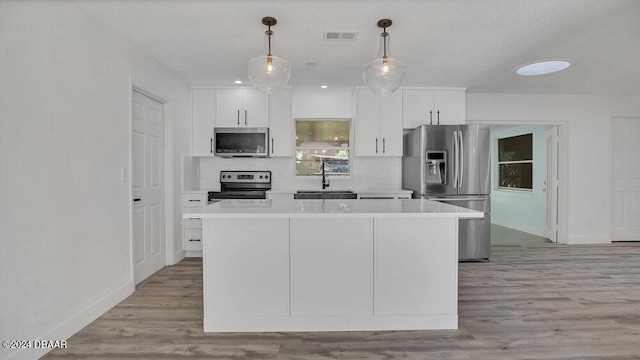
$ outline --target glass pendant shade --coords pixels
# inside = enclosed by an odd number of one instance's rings
[[[291,74],[291,67],[289,62],[271,53],[272,40],[271,37],[274,33],[269,29],[277,23],[274,18],[266,17],[262,19],[262,23],[270,27],[265,33],[265,50],[266,54],[250,59],[248,63],[248,77],[251,83],[257,88],[262,91],[270,94],[278,91],[287,84]]]
[[[377,58],[367,63],[363,67],[363,79],[365,83],[375,94],[384,95],[393,93],[401,84],[405,76],[406,70],[406,66],[400,61],[395,59],[390,56],[390,36],[385,30],[381,35],[380,46],[380,50]]]

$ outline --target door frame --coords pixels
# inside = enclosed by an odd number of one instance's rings
[[[552,242],[557,243],[558,237],[558,224],[552,225],[548,224],[550,207],[556,207],[551,213],[556,220],[558,217],[558,147],[559,142],[558,135],[558,127],[555,126],[545,132],[546,162],[545,166],[547,170],[551,167],[551,171],[546,171],[545,182],[545,235],[549,235],[549,230],[555,234],[552,237],[548,237]],[[552,142],[552,147],[551,154],[549,152],[549,138]],[[555,201],[550,204],[549,201],[549,196]],[[550,160],[550,156],[551,155],[551,164],[549,164]]]
[[[614,201],[613,197],[614,193],[614,181],[613,177],[614,167],[614,126],[615,120],[635,120],[640,121],[640,115],[613,115],[611,119],[609,130],[610,130],[609,139],[609,148],[610,152],[609,159],[610,157],[609,166],[609,173],[610,175],[607,180],[609,183],[608,185],[610,198],[608,211],[609,217],[609,241],[614,242],[621,241],[619,240],[614,240],[613,230],[614,228],[613,223]],[[623,242],[629,240],[621,240]]]
[[[558,130],[558,176],[557,180],[558,184],[558,232],[557,243],[568,244],[567,223],[568,216],[567,212],[568,196],[568,192],[566,188],[568,177],[568,135],[569,127],[567,121],[533,121],[511,120],[490,121],[488,120],[467,120],[465,124],[470,125],[524,125],[557,126]]]
[[[129,104],[128,113],[129,119],[128,136],[129,140],[128,145],[128,180],[129,200],[133,199],[133,184],[131,180],[131,175],[133,172],[133,154],[132,149],[133,115],[132,111],[133,99],[133,93],[137,92],[163,104],[164,113],[163,124],[163,154],[164,172],[163,176],[164,184],[163,204],[164,210],[164,236],[165,266],[173,265],[182,257],[175,253],[175,226],[174,222],[175,210],[174,168],[173,147],[173,120],[170,115],[174,104],[136,85],[135,85],[130,76],[129,81]],[[135,282],[134,265],[134,258],[133,249],[134,245],[133,212],[133,201],[129,201],[129,219],[130,281]]]

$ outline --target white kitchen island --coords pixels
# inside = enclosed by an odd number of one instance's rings
[[[203,218],[204,331],[219,332],[386,330],[457,329],[458,243],[458,218],[483,218],[483,213],[432,201],[417,200],[227,200],[202,208],[201,212],[184,214],[184,218]]]

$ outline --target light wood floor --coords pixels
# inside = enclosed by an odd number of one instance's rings
[[[640,243],[592,246],[568,246],[552,244],[541,244],[529,246],[496,246],[492,248],[493,261],[486,263],[460,263],[459,331],[341,332],[309,333],[203,333],[202,328],[202,265],[198,259],[187,259],[172,267],[165,268],[140,287],[133,295],[69,339],[67,350],[58,349],[46,355],[46,359],[299,359],[492,359],[600,359],[605,360],[640,359]]]

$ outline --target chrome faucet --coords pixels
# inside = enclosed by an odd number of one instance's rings
[[[329,181],[326,177],[325,168],[326,164],[324,158],[322,161],[322,189],[325,189],[330,186]]]

